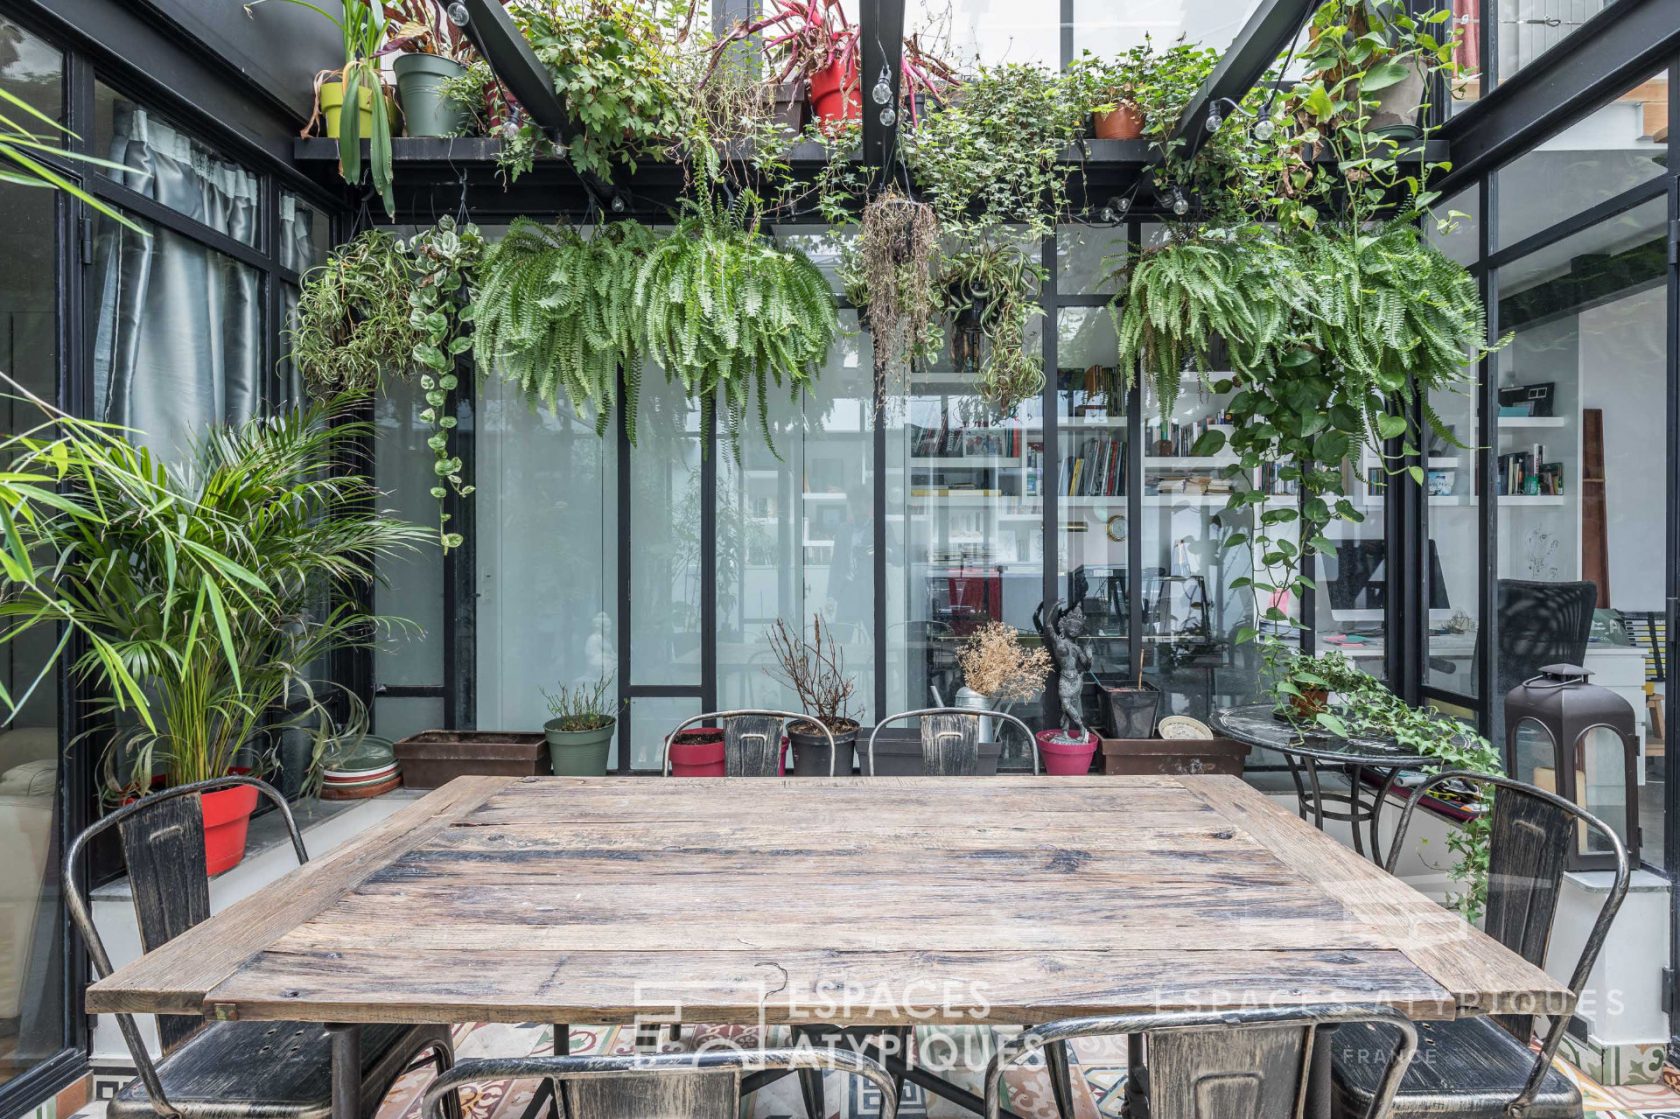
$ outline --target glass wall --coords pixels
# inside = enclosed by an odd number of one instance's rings
[[[63,1049],[67,1039],[63,997],[62,916],[57,835],[61,759],[57,677],[52,673],[29,691],[54,649],[50,631],[41,631],[0,647],[0,670],[9,696],[30,695],[19,714],[0,730],[0,1086]],[[57,199],[53,193],[0,182],[0,244],[5,247],[6,267],[0,269],[0,369],[29,391],[50,402],[58,400],[59,343],[56,299]],[[0,19],[0,87],[57,118],[61,104],[62,56],[43,42]],[[0,401],[4,430],[13,434],[39,424],[41,416],[9,390]]]

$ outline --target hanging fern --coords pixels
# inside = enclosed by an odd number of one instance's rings
[[[787,386],[793,398],[811,385],[840,328],[834,298],[823,275],[802,252],[780,248],[756,230],[741,206],[726,208],[714,200],[691,201],[672,233],[650,248],[635,280],[633,302],[645,330],[646,354],[700,403],[704,420],[722,392],[729,443],[739,456],[740,426],[755,398],[759,425],[773,451],[768,412],[770,385]]]
[[[623,405],[625,429],[634,442],[637,396],[643,357],[641,318],[631,300],[634,281],[655,236],[638,222],[615,222],[586,237],[570,225],[547,226],[520,217],[487,253],[480,274],[473,353],[481,375],[493,370],[521,391],[532,405],[557,406],[562,396],[579,415],[595,414],[598,433],[603,431],[617,398],[618,370],[624,368],[627,390]]]

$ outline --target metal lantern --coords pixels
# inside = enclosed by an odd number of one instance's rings
[[[1625,699],[1608,689],[1588,682],[1589,670],[1569,663],[1543,666],[1539,674],[1515,687],[1504,697],[1508,755],[1516,778],[1556,793],[1603,820],[1622,837],[1632,861],[1637,866],[1639,841],[1637,771],[1639,741],[1635,710]],[[1615,867],[1615,858],[1602,838],[1583,826],[1569,852],[1568,865],[1574,869],[1607,869]]]

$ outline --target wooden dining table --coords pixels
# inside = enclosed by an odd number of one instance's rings
[[[679,1018],[685,1022],[867,1026],[1041,1022],[1067,1016],[1194,1008],[1378,1002],[1421,1020],[1514,1012],[1556,1014],[1573,1010],[1567,987],[1236,778],[1223,776],[693,779],[461,777],[398,811],[386,821],[221,912],[88,989],[89,1012],[145,1012],[325,1023],[628,1023]]]

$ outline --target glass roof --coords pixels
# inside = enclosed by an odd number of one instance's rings
[[[1034,62],[1056,68],[1086,49],[1107,56],[1143,42],[1146,34],[1158,45],[1171,43],[1182,35],[1189,41],[1223,50],[1234,40],[1259,0],[1132,0],[1116,4],[1113,0],[1072,0],[1072,24],[1065,26],[1060,17],[1061,6],[1048,0],[906,0],[905,32],[921,35],[924,45],[945,51],[954,63]],[[855,0],[847,0],[847,14],[855,13]]]

